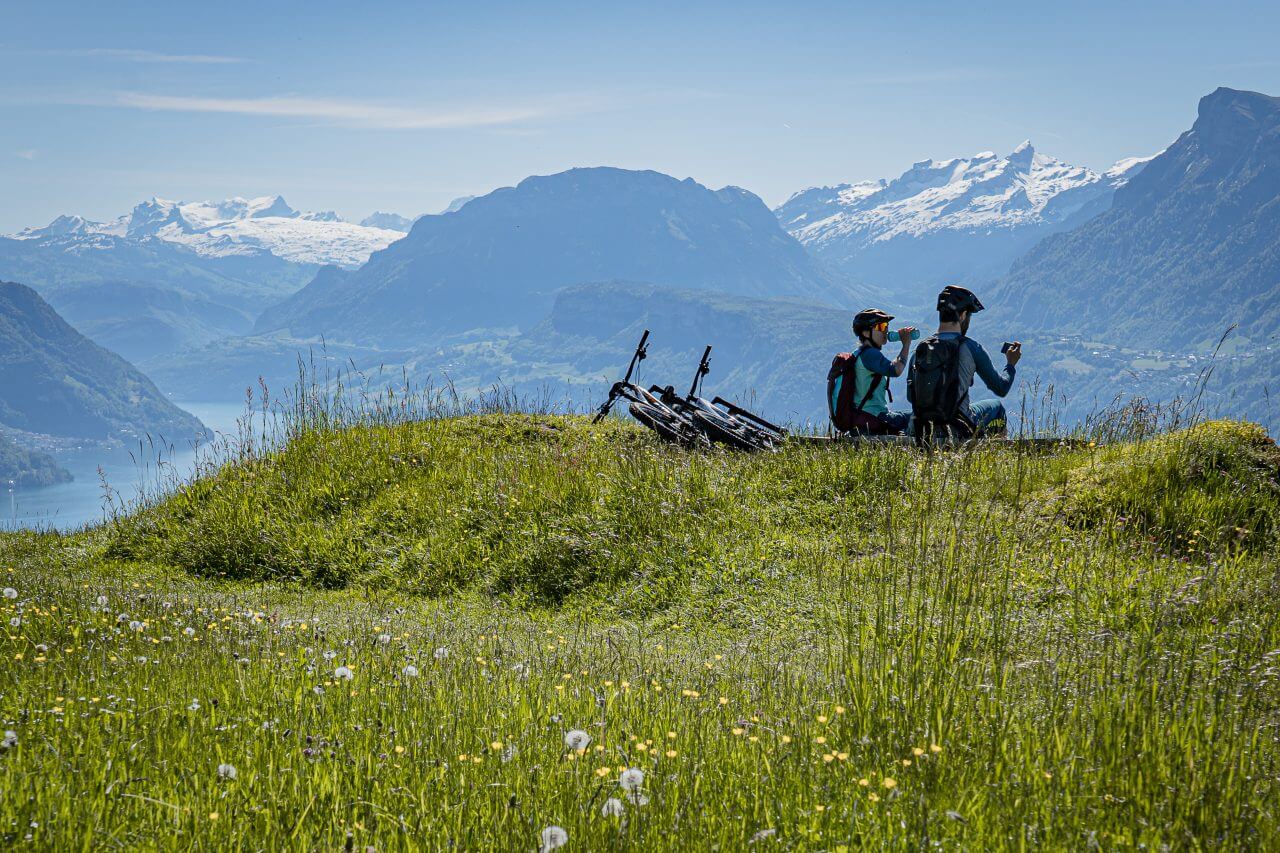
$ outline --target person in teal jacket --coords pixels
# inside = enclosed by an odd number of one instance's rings
[[[865,414],[878,419],[887,425],[892,432],[908,433],[911,415],[910,411],[893,411],[888,408],[889,378],[901,376],[907,366],[914,327],[905,326],[898,330],[902,350],[892,361],[883,354],[882,348],[888,341],[889,325],[894,317],[878,309],[867,309],[854,316],[853,330],[861,346],[856,354],[854,400],[858,402],[867,401],[860,408]]]

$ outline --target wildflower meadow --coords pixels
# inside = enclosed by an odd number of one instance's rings
[[[298,422],[278,442],[246,443],[191,482],[79,532],[8,533],[0,537],[4,667],[0,682],[0,838],[41,849],[784,849],[1267,848],[1277,836],[1278,625],[1280,454],[1259,428],[1228,421],[1035,453],[1010,446],[927,453],[908,448],[790,446],[770,455],[679,451],[622,422],[510,413],[376,422]]]

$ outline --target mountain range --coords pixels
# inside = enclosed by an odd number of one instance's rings
[[[135,238],[74,228],[53,228],[49,233],[17,239],[0,237],[0,278],[21,282],[37,289],[69,322],[101,344],[133,361],[160,358],[230,336],[247,334],[260,311],[300,288],[315,274],[316,266],[291,263],[263,250],[223,256],[202,256],[189,248],[152,237]]]
[[[881,286],[906,305],[926,304],[944,283],[979,283],[1004,275],[1013,260],[1049,234],[1071,229],[1107,209],[1116,190],[1139,173],[1150,158],[1128,158],[1102,173],[1069,164],[1036,151],[1028,140],[1004,157],[989,151],[964,158],[919,161],[897,178],[808,189],[797,193],[774,211],[785,228],[814,254],[851,279]]]
[[[78,216],[62,215],[42,228],[28,228],[13,236],[20,239],[106,235],[136,239],[153,238],[188,247],[201,256],[254,256],[264,251],[287,261],[301,264],[355,267],[366,261],[371,253],[403,237],[404,228],[390,228],[345,222],[333,212],[305,213],[292,209],[280,195],[248,199],[236,197],[222,201],[190,203],[153,198],[136,205],[131,212],[109,222],[92,222]],[[377,214],[385,218],[394,214]]]
[[[196,205],[147,203],[110,228],[69,219],[0,242],[0,275],[28,278],[78,325],[133,358],[166,389],[188,399],[236,399],[261,377],[277,390],[296,381],[300,355],[324,370],[401,368],[416,380],[446,378],[466,393],[501,382],[524,394],[557,387],[577,405],[603,393],[643,327],[655,332],[651,369],[681,379],[703,343],[716,344],[716,389],[726,396],[746,396],[777,417],[822,418],[822,380],[831,352],[850,347],[849,310],[877,303],[907,320],[930,325],[933,294],[941,283],[960,280],[976,287],[989,307],[974,330],[993,350],[1002,337],[1029,341],[1022,388],[1036,375],[1073,399],[1065,411],[1072,418],[1124,391],[1168,399],[1195,381],[1225,327],[1239,324],[1220,354],[1209,395],[1232,411],[1259,416],[1280,373],[1269,365],[1280,308],[1280,102],[1265,95],[1221,89],[1202,100],[1196,124],[1158,156],[1125,160],[1103,172],[1072,166],[1022,145],[1009,154],[921,162],[894,180],[805,190],[772,212],[755,195],[733,186],[717,190],[656,172],[588,167],[529,179],[414,220],[377,213],[365,228],[398,236],[359,265],[296,263],[243,239],[226,255],[191,237],[212,222],[239,223],[240,235],[281,220],[301,228],[335,226],[329,215],[298,214],[276,197]]]
[[[467,202],[453,212],[418,218],[407,237],[372,255],[368,263],[353,272],[327,267],[306,287],[262,314],[254,328],[258,333],[287,330],[290,335],[385,346],[411,346],[440,342],[452,336],[507,334],[534,324],[551,309],[557,289],[578,283],[614,279],[659,282],[664,285],[761,297],[789,297],[848,307],[868,298],[870,291],[833,278],[784,230],[758,196],[733,186],[714,191],[690,179],[681,180],[656,172],[584,167],[548,176],[533,177]]]

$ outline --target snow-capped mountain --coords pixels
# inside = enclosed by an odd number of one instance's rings
[[[363,226],[398,231],[406,233],[411,229],[414,220],[394,213],[375,211],[374,213],[362,220],[359,224]]]
[[[979,282],[1003,274],[1013,260],[1049,233],[1069,229],[1108,209],[1115,190],[1135,175],[1151,158],[1128,158],[1101,174],[1037,152],[1028,140],[1004,157],[988,151],[967,158],[919,161],[898,178],[808,189],[798,193],[774,211],[785,228],[812,252],[844,273],[864,282],[884,286],[910,304],[947,281]]]
[[[405,236],[399,230],[346,223],[335,212],[304,213],[293,209],[278,195],[248,199],[238,197],[216,202],[182,202],[153,198],[136,206],[130,213],[108,223],[92,222],[77,216],[61,216],[43,228],[27,228],[16,236],[18,240],[102,234],[135,239],[154,238],[186,246],[199,254],[218,257],[258,254],[263,251],[295,263],[357,267],[374,252]]]

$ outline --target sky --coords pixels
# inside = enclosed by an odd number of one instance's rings
[[[1121,158],[1159,152],[1194,122],[1198,99],[1221,85],[1280,95],[1280,3],[936,3],[535,3],[194,3],[0,2],[0,234],[44,224],[63,212],[110,220],[151,196],[189,201],[280,194],[297,210],[333,210],[356,222],[376,209],[411,216],[441,210],[452,200],[579,165],[654,169],[716,188],[731,184],[754,191],[772,206],[809,186],[896,176],[918,160],[1010,151],[1023,139],[1065,161],[1101,169]]]

